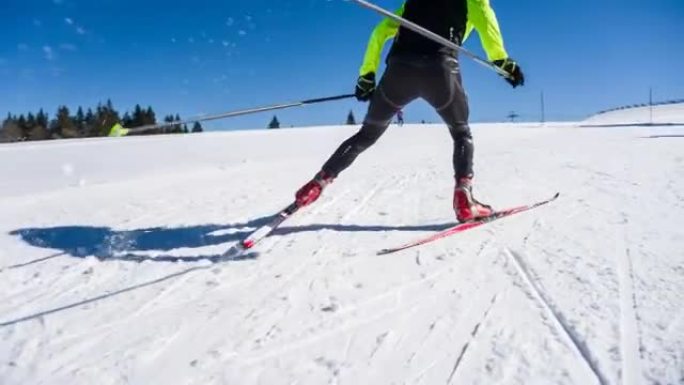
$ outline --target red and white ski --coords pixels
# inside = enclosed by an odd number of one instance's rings
[[[473,221],[458,224],[452,227],[429,236],[403,245],[402,246],[380,250],[377,254],[382,255],[389,254],[414,247],[435,241],[446,237],[472,229],[497,220],[503,218],[527,211],[549,203],[557,199],[560,194],[556,193],[552,198],[531,204],[521,206],[498,211],[487,217]]]
[[[229,248],[222,256],[222,258],[229,259],[235,259],[241,256],[246,251],[254,247],[258,243],[269,235],[288,218],[297,211],[300,207],[294,202],[274,216],[270,222],[260,227],[246,237]]]

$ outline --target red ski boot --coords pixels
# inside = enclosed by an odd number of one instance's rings
[[[325,187],[332,182],[334,178],[327,175],[324,171],[320,171],[314,178],[299,189],[296,193],[296,202],[297,206],[302,207],[306,206],[317,200]]]
[[[472,179],[465,177],[459,179],[455,188],[453,202],[454,211],[459,222],[466,222],[489,216],[494,212],[491,206],[480,203],[473,197],[472,190]]]

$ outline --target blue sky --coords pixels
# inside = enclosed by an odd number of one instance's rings
[[[69,0],[3,0],[3,31],[0,35],[0,113],[20,113],[43,108],[53,116],[58,106],[92,106],[110,97],[119,110],[131,109],[134,104],[152,105],[160,115],[177,112],[186,117],[229,110],[352,92],[369,34],[380,17],[354,4],[343,0],[302,0],[284,1],[262,0],[195,1]],[[464,81],[470,98],[472,121],[501,121],[512,109],[531,121],[539,118],[539,92],[545,91],[548,119],[578,119],[604,108],[646,101],[651,85],[657,100],[684,98],[684,24],[684,3],[680,0],[545,0],[491,0],[500,22],[509,54],[521,63],[528,80],[525,88],[513,90],[496,75],[463,58]],[[367,105],[351,100],[276,112],[284,126],[341,123],[351,108],[360,120]],[[266,113],[212,123],[210,128],[261,128],[267,124],[273,114]],[[406,109],[407,121],[439,121],[426,103],[418,101]],[[466,47],[483,55],[476,34],[466,43]],[[376,0],[379,5],[393,9],[399,7],[401,0]]]

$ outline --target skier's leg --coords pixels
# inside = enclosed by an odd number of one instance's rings
[[[374,144],[386,130],[396,113],[419,96],[416,83],[410,79],[414,74],[414,69],[409,65],[400,62],[398,63],[391,63],[381,80],[372,98],[361,128],[356,134],[344,141],[323,166],[322,169],[325,173],[334,177],[351,165],[358,155]]]
[[[492,211],[490,206],[480,203],[473,197],[472,188],[474,147],[472,135],[468,123],[469,112],[467,97],[462,85],[459,66],[456,59],[445,59],[441,64],[441,70],[433,72],[440,75],[432,76],[423,91],[425,99],[436,109],[447,125],[454,143],[453,158],[452,158],[456,183],[454,193],[453,206],[458,220],[463,222],[490,215]]]
[[[462,85],[460,71],[457,60],[453,58],[446,58],[441,62],[424,84],[422,95],[435,109],[447,125],[454,143],[452,159],[455,177],[459,179],[465,177],[473,178],[473,161],[474,149],[472,135],[468,124],[469,112],[467,97]]]
[[[351,165],[358,155],[374,144],[386,130],[396,110],[395,106],[389,102],[379,93],[383,92],[378,88],[370,103],[368,111],[360,130],[343,142],[325,163],[322,168],[325,173],[334,177]]]
[[[320,172],[309,182],[297,191],[296,198],[298,206],[305,206],[315,201],[320,195],[324,187],[337,177],[339,173],[351,165],[358,155],[374,144],[386,130],[395,114],[419,95],[415,82],[406,80],[415,74],[411,66],[401,63],[390,63],[378,85],[370,102],[369,108],[361,128],[358,132],[343,142],[323,166]]]

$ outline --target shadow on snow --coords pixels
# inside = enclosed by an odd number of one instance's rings
[[[107,227],[79,226],[66,226],[42,228],[29,228],[12,231],[11,235],[18,236],[25,242],[35,247],[58,250],[55,254],[7,267],[9,269],[23,267],[65,255],[80,258],[93,256],[101,260],[111,260],[137,262],[151,261],[156,262],[197,262],[207,260],[213,262],[221,262],[221,255],[172,256],[162,254],[177,249],[189,249],[228,244],[239,241],[259,227],[269,222],[272,217],[263,217],[246,222],[228,225],[205,225],[171,228],[159,227],[134,230],[117,230]],[[292,227],[284,226],[275,230],[271,236],[284,236],[296,233],[313,232],[324,230],[343,232],[423,231],[438,231],[453,225],[453,223],[416,226],[348,225],[340,224],[316,224]],[[248,254],[246,259],[252,259],[256,256]],[[156,254],[154,256],[144,255],[145,252]]]
[[[30,228],[11,231],[11,235],[18,236],[32,246],[60,251],[38,259],[7,267],[5,269],[14,269],[35,264],[62,256],[70,256],[80,258],[94,256],[101,260],[175,262],[192,262],[206,260],[214,262],[221,261],[221,255],[183,257],[171,256],[143,256],[133,253],[148,251],[168,251],[180,248],[196,248],[238,241],[258,227],[267,223],[273,217],[263,217],[245,223],[221,226],[217,225],[208,225],[174,228],[152,228],[136,230],[116,230],[106,227],[72,226],[45,228]],[[34,320],[42,321],[46,316],[76,308],[146,287],[158,284],[196,271],[209,269],[212,265],[198,265],[152,280],[64,305],[7,320],[0,320],[0,327],[6,327]],[[453,225],[453,223],[419,226],[388,226],[334,225],[320,224],[278,228],[272,235],[282,236],[302,232],[313,232],[323,230],[346,232],[411,231],[438,231]],[[255,259],[259,254],[250,253],[240,259]]]

